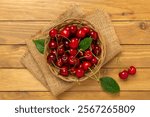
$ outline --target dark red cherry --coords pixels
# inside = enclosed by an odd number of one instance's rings
[[[86,72],[82,69],[78,68],[76,70],[76,76],[79,78],[83,77],[85,73]]]
[[[91,49],[94,50],[95,48],[95,46],[92,42],[91,47]]]
[[[65,48],[68,49],[69,47],[69,41],[65,40],[64,43]]]
[[[57,51],[54,49],[55,50],[51,50],[50,53],[51,54],[57,55]]]
[[[56,41],[52,40],[51,40],[48,45],[50,49],[54,49],[57,48],[57,44]]]
[[[76,25],[72,25],[71,24],[70,29],[71,34],[75,34],[77,31],[77,26]]]
[[[98,33],[92,30],[91,32],[90,30],[90,35],[93,40],[97,40],[98,38]]]
[[[90,28],[86,26],[82,27],[82,28],[85,32],[87,35],[90,31]]]
[[[57,50],[58,55],[61,55],[65,53],[65,51],[64,47],[58,47]]]
[[[92,52],[89,50],[87,50],[84,52],[84,56],[87,60],[91,60],[93,57]]]
[[[68,68],[65,66],[64,66],[60,68],[60,75],[64,76],[68,76],[69,75]]]
[[[64,29],[70,31],[70,26],[67,25],[67,27],[66,25]]]
[[[73,49],[74,49],[78,48],[79,42],[78,38],[72,38],[69,44],[69,47]]]
[[[47,57],[47,62],[50,63],[54,62],[56,60],[56,56],[53,54],[49,54]]]
[[[80,65],[80,61],[77,57],[76,60],[75,66],[78,67]]]
[[[60,35],[65,38],[69,38],[70,34],[70,31],[65,29],[64,29],[60,31]]]
[[[73,56],[69,56],[68,61],[70,65],[75,65],[77,61],[77,60],[78,59]]]
[[[134,66],[130,66],[129,70],[128,68],[128,72],[131,76],[132,75],[136,74],[136,68]]]
[[[84,38],[86,35],[86,30],[85,32],[82,28],[78,30],[77,29],[76,37],[79,38]]]
[[[81,64],[77,67],[80,68],[82,69],[83,68],[83,64]]]
[[[55,64],[59,67],[62,67],[63,63],[62,58],[58,58]]]
[[[64,53],[61,57],[62,58],[62,62],[66,64],[68,62],[68,58],[69,58],[68,54]]]
[[[128,71],[125,70],[119,73],[119,77],[124,80],[126,80],[128,77]]]
[[[71,74],[75,74],[76,72],[76,68],[72,67],[71,69],[70,67],[70,72]]]
[[[86,61],[84,62],[83,63],[83,69],[86,71],[87,70],[92,66],[90,62]]]
[[[51,31],[50,29],[49,36],[52,38],[56,37],[57,33],[58,35],[58,30],[56,29],[52,29]]]
[[[69,54],[73,56],[75,56],[76,55],[78,51],[76,49],[72,49],[72,47],[69,51]]]
[[[95,45],[95,47],[93,51],[93,53],[97,56],[101,54],[101,49],[99,45]]]
[[[79,51],[78,55],[79,57],[83,57],[84,53],[81,51]]]
[[[93,57],[91,61],[91,63],[96,65],[98,62],[97,58],[95,57]]]

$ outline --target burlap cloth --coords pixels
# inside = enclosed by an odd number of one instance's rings
[[[51,73],[47,65],[47,62],[42,54],[39,53],[35,45],[32,40],[35,39],[42,38],[43,35],[46,30],[49,30],[49,28],[62,21],[69,18],[84,18],[92,24],[102,33],[105,38],[106,44],[106,56],[105,60],[103,64],[107,63],[110,60],[121,51],[121,48],[113,26],[112,27],[111,21],[107,13],[101,10],[97,10],[91,13],[85,15],[84,13],[79,6],[73,6],[58,17],[57,20],[54,21],[49,24],[49,25],[42,29],[33,36],[32,37],[31,39],[27,39],[26,42],[28,49],[28,50],[21,60],[21,61],[25,66],[35,77],[38,80],[55,96],[56,96],[69,89],[73,86],[74,86],[75,83],[70,83],[62,80],[54,76]]]

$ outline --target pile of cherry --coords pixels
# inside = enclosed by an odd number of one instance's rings
[[[60,29],[54,28],[49,31],[50,40],[48,44],[49,49],[49,53],[47,57],[47,62],[51,65],[56,66],[54,67],[59,68],[59,74],[63,76],[67,76],[72,75],[76,76],[78,78],[85,76],[85,73],[90,71],[98,62],[98,57],[101,53],[101,48],[99,45],[99,40],[98,33],[89,27],[87,26],[80,26],[74,24],[70,25],[67,25]],[[89,48],[84,51],[80,51],[79,48],[80,41],[88,37],[92,39],[92,42]]]

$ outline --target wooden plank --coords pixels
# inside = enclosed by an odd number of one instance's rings
[[[35,1],[27,0],[19,0],[21,1],[15,0],[11,0],[7,1],[5,0],[1,0],[0,3],[0,13],[1,15],[0,20],[47,20],[56,18],[57,16],[63,12],[73,4],[78,4],[83,8],[84,8],[86,12],[89,11],[91,11],[99,8],[104,9],[109,12],[110,15],[113,20],[149,20],[150,18],[150,6],[149,8],[150,1],[148,0],[145,1],[141,0],[119,0],[121,1],[115,0],[109,0],[98,1],[88,0],[84,1],[78,0],[74,1],[66,0],[54,0],[56,1],[48,0],[33,0]]]
[[[45,21],[39,22],[41,21],[35,22],[31,22],[32,21],[28,22],[0,22],[0,44],[25,44],[25,39],[30,38],[30,36],[34,34],[40,29],[46,25],[47,25],[51,22],[43,22]],[[117,34],[121,44],[150,44],[150,40],[149,42],[150,36],[149,34],[150,30],[150,22],[146,21],[145,22],[141,21],[133,21],[131,22],[113,22],[114,28],[115,26],[116,32]]]
[[[53,97],[49,92],[0,92],[0,99],[3,100],[51,100],[55,99],[62,100],[149,100],[150,98],[150,92],[144,92],[135,91],[131,92],[120,92],[120,94],[115,95],[106,93],[104,92],[66,92],[57,97]]]
[[[48,91],[38,80],[31,75],[31,73],[24,69],[0,69],[0,91]],[[123,69],[102,69],[101,71],[101,75],[104,76],[110,76],[114,78],[119,84],[122,91],[131,91],[135,90],[142,91],[150,91],[150,79],[149,77],[150,69],[137,69],[137,74],[134,76],[129,76],[129,77],[127,81],[123,81],[118,77],[118,73]],[[79,85],[74,86],[73,88],[68,91],[102,91],[102,89],[97,82],[91,79],[87,80],[88,81],[83,82]]]
[[[150,67],[150,45],[122,45],[123,48],[122,53],[121,53],[112,60],[107,64],[103,67],[106,68],[111,68],[122,67],[126,67],[131,65],[135,65],[137,67]],[[27,48],[25,47],[27,46],[15,45],[1,45],[0,48],[0,68],[9,68],[7,67],[16,68],[24,68],[24,67],[21,62],[21,58],[22,58]]]

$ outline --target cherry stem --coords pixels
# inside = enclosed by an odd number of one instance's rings
[[[94,72],[93,72],[91,68],[87,68],[94,74],[92,75],[96,78],[94,79],[98,81],[98,79]]]
[[[53,61],[52,62],[53,66],[59,69],[62,69],[58,67],[57,67]]]
[[[70,42],[69,38],[66,38],[65,36],[59,35],[66,39]]]
[[[92,53],[94,52],[91,51],[93,56],[97,59],[98,59],[99,62],[99,58]]]
[[[81,53],[81,49],[80,48],[75,56],[76,57],[77,56],[80,51]]]

